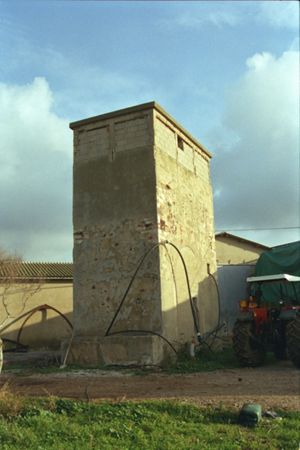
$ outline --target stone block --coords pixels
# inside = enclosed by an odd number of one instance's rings
[[[160,365],[167,361],[174,359],[175,353],[159,336],[153,335],[142,335],[138,334],[134,335],[119,334],[105,337],[87,336],[83,338],[75,337],[72,342],[68,355],[66,364],[76,364],[86,366],[109,366],[113,365],[126,366],[139,365],[137,366]],[[70,342],[64,341],[61,348],[62,360],[63,360]]]

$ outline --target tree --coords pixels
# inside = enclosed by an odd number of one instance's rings
[[[18,320],[18,318],[26,312],[26,307],[29,299],[41,289],[42,283],[42,278],[41,278],[33,283],[22,279],[22,258],[16,255],[13,255],[0,248],[0,334]]]

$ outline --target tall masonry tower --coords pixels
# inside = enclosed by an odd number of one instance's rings
[[[155,101],[71,123],[70,127],[74,132],[74,190],[73,209],[74,245],[74,336],[69,357],[74,362],[82,364],[153,364],[160,363],[182,344],[192,341],[195,332],[188,288],[183,264],[180,253],[184,260],[189,277],[192,296],[201,332],[207,331],[217,324],[217,297],[214,284],[209,275],[216,272],[212,193],[210,178],[210,153],[166,112]],[[172,244],[155,245],[167,241]]]

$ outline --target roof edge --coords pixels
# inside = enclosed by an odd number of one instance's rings
[[[226,232],[217,232],[219,233],[215,233],[215,238],[220,237],[226,237],[234,239],[239,241],[242,242],[250,244],[256,247],[261,248],[266,250],[270,250],[272,248],[270,247],[259,243],[233,234]]]
[[[163,108],[155,101],[145,103],[117,110],[88,118],[73,122],[69,124],[70,129],[74,130],[84,125],[107,119],[145,110],[154,109],[160,113],[170,121],[174,126],[178,128],[198,147],[210,158],[212,158],[212,153],[202,144],[195,138],[181,125]]]
[[[142,111],[147,109],[151,109],[155,108],[155,103],[156,102],[153,101],[145,103],[139,105],[128,107],[102,114],[73,122],[69,123],[69,127],[73,130],[83,125],[101,120],[110,119],[108,118],[117,117],[129,113]]]
[[[36,283],[41,285],[42,286],[45,284],[51,283],[62,284],[60,283],[68,284],[72,284],[74,278],[72,277],[40,277],[25,276],[21,277],[0,277],[0,284],[4,285],[7,284],[21,284]]]

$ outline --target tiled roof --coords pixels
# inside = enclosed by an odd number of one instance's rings
[[[48,263],[28,262],[0,261],[0,280],[7,279],[12,279],[19,280],[28,279],[32,280],[36,279],[43,280],[73,280],[73,263]]]

